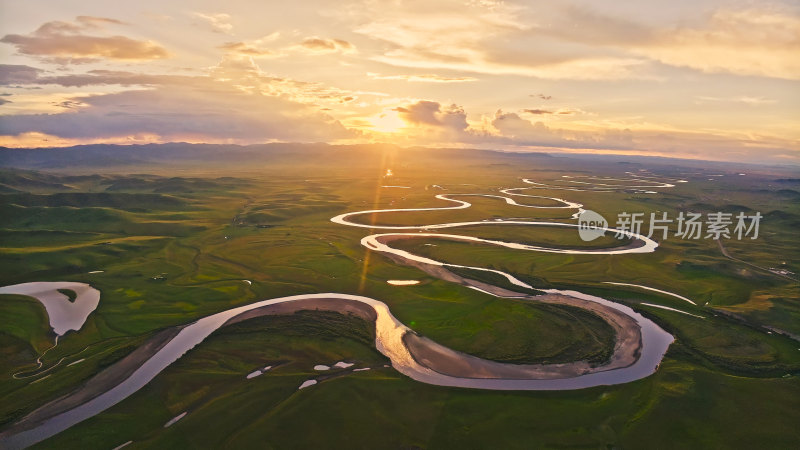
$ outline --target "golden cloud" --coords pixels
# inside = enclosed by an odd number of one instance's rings
[[[663,31],[652,44],[640,47],[634,47],[634,51],[669,65],[689,67],[706,73],[727,72],[741,75],[793,79],[800,79],[800,17],[786,13],[756,10],[721,10],[714,13],[704,27],[692,28],[684,27]]]
[[[84,34],[85,31],[101,29],[103,25],[124,23],[114,19],[85,16],[78,16],[75,22],[52,21],[44,24],[28,35],[10,34],[3,37],[0,41],[15,46],[18,53],[31,56],[46,57],[62,63],[71,62],[85,62],[98,59],[137,60],[149,60],[165,58],[169,53],[156,42],[136,40],[123,36],[96,36]]]
[[[355,46],[349,42],[339,39],[327,39],[316,37],[311,37],[305,39],[298,44],[298,47],[306,51],[313,53],[332,53],[336,52],[349,53],[355,51]]]
[[[398,80],[410,82],[442,83],[459,83],[477,81],[477,78],[464,76],[458,77],[451,77],[432,74],[422,74],[418,75],[414,74],[386,75],[382,75],[377,73],[369,72],[368,71],[367,76],[372,79],[381,80]]]

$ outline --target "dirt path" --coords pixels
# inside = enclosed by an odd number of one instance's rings
[[[800,281],[800,279],[795,278],[787,275],[776,273],[768,269],[751,263],[734,257],[729,254],[727,250],[724,246],[721,240],[717,239],[716,241],[723,255],[724,256],[732,260],[749,266],[760,270],[768,273],[774,276],[780,277],[791,280],[796,282]]]

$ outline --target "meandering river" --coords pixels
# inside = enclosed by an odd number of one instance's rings
[[[592,311],[610,323],[617,333],[617,342],[611,359],[601,366],[593,367],[584,362],[546,365],[514,365],[485,360],[452,350],[418,335],[394,317],[386,303],[367,297],[337,293],[306,294],[266,300],[220,312],[175,329],[171,334],[160,334],[142,351],[115,364],[69,395],[39,408],[0,434],[0,443],[5,448],[22,448],[46,439],[113,406],[139,390],[166,368],[224,325],[260,315],[284,313],[298,309],[327,309],[356,313],[374,321],[376,333],[375,347],[389,359],[395,369],[415,380],[433,385],[498,390],[564,390],[625,383],[648,376],[656,370],[674,337],[629,307],[595,296],[571,290],[548,289],[540,296],[519,293],[501,287],[466,279],[448,271],[448,267],[468,268],[496,273],[506,278],[512,285],[528,289],[533,287],[507,273],[486,268],[449,264],[392,247],[391,242],[402,239],[435,238],[472,242],[524,251],[576,254],[611,255],[652,252],[658,247],[656,242],[639,234],[624,232],[634,243],[622,247],[603,249],[559,249],[453,234],[434,233],[429,230],[485,225],[524,226],[577,228],[577,224],[571,223],[518,220],[459,222],[406,226],[368,225],[351,220],[358,215],[467,209],[471,203],[451,197],[479,196],[502,199],[508,204],[528,208],[580,209],[582,205],[562,199],[522,194],[515,188],[500,191],[507,195],[547,199],[561,204],[550,207],[522,204],[504,195],[476,194],[440,194],[435,198],[456,204],[441,207],[360,211],[342,214],[331,219],[334,223],[360,228],[404,231],[368,235],[360,243],[372,251],[386,254],[396,262],[415,266],[429,273],[497,296],[581,307]],[[79,300],[93,293],[87,285],[57,283],[48,286],[49,290],[25,290],[18,285],[0,289],[0,293],[27,293],[40,299],[45,306],[56,333],[79,328],[96,305],[75,315],[63,313],[64,299],[56,306],[48,299],[55,298],[56,289],[80,289]],[[672,186],[665,183],[654,183],[646,188]],[[105,385],[91,382],[105,375]],[[62,321],[65,316],[75,320]]]

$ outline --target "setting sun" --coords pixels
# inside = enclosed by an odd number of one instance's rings
[[[395,111],[385,111],[380,114],[369,118],[373,130],[380,133],[386,133],[393,134],[402,133],[406,125],[406,124]]]

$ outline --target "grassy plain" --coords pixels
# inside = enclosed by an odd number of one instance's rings
[[[638,255],[570,255],[517,251],[431,238],[396,241],[393,245],[443,261],[501,269],[539,286],[575,289],[622,301],[655,320],[677,338],[657,374],[635,383],[569,392],[486,392],[421,385],[384,366],[385,360],[372,346],[369,327],[358,319],[320,313],[258,319],[218,332],[121,404],[43,443],[41,447],[113,447],[132,439],[140,447],[377,448],[683,447],[793,447],[800,442],[795,426],[800,408],[800,344],[763,326],[800,334],[800,308],[797,283],[724,257],[713,240],[685,240],[669,237],[655,253]],[[0,284],[63,280],[88,282],[102,292],[101,304],[78,333],[70,333],[43,359],[52,376],[17,380],[11,374],[32,369],[36,356],[53,344],[43,308],[31,298],[0,295],[1,339],[0,428],[63,393],[125,355],[156,331],[236,306],[271,297],[318,292],[360,293],[386,302],[397,318],[418,332],[452,348],[499,361],[521,362],[602,360],[614,339],[610,327],[593,315],[571,309],[493,297],[437,279],[366,251],[358,241],[370,231],[330,223],[332,215],[367,209],[447,206],[432,196],[439,193],[497,193],[497,188],[524,187],[517,177],[556,182],[563,174],[590,173],[587,165],[542,158],[499,164],[470,160],[462,164],[414,162],[397,157],[356,167],[287,165],[279,167],[209,169],[200,167],[182,173],[151,167],[99,175],[89,169],[51,173],[0,170]],[[794,231],[800,220],[797,186],[766,172],[710,178],[700,170],[663,165],[654,172],[690,181],[655,194],[583,192],[532,189],[522,192],[576,200],[614,222],[618,212],[762,212],[760,239],[724,242],[732,256],[758,265],[800,272],[800,251]],[[513,217],[565,221],[573,211],[514,207],[498,199],[465,197],[472,209],[377,215],[357,219],[363,223],[413,225]],[[573,231],[553,228],[488,225],[442,231],[562,248],[625,245],[610,237],[584,244]],[[319,375],[312,366],[350,359],[373,370],[336,376],[298,392],[300,382]],[[694,300],[698,306],[655,292],[608,285],[604,281],[641,284],[674,292]],[[591,164],[591,174],[620,176],[630,166]],[[278,363],[275,369],[249,381],[244,376],[267,363]],[[393,287],[386,279],[417,279],[419,286]],[[642,302],[682,309],[705,319],[646,306]],[[185,410],[190,414],[168,429],[162,425]],[[518,197],[520,203],[548,205],[551,201]],[[386,167],[395,170],[393,178],[383,178]],[[381,185],[404,185],[412,189],[385,188]]]

